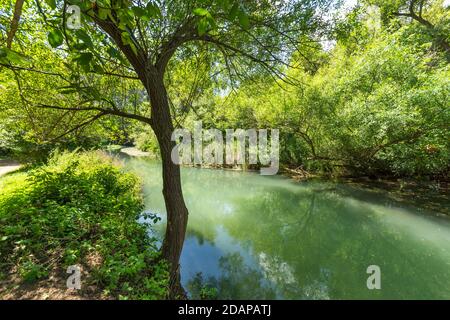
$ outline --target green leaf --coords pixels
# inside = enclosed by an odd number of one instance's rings
[[[89,52],[83,52],[85,53],[80,53],[74,60],[78,62],[80,65],[85,66],[89,65],[91,61],[93,58],[93,54]]]
[[[141,20],[146,21],[150,21],[151,19],[151,17],[147,15],[142,15],[144,16],[140,17]]]
[[[99,74],[103,74],[104,72],[104,70],[102,66],[98,64],[95,64],[93,67],[93,71]]]
[[[230,0],[217,0],[217,2],[220,8],[224,9],[224,10],[228,9],[228,8],[230,4]]]
[[[122,30],[126,30],[127,27],[132,28],[133,28],[134,18],[134,14],[132,10],[130,9],[121,9],[117,11],[117,15],[119,19],[119,28]]]
[[[121,35],[121,39],[124,44],[129,45],[135,54],[137,54],[137,49],[129,33],[127,32],[122,32]]]
[[[239,22],[243,29],[249,29],[250,27],[250,21],[248,15],[242,10],[238,12],[238,16]]]
[[[121,33],[121,39],[123,43],[127,45],[131,45],[133,43],[130,35],[128,32],[125,31]]]
[[[144,21],[150,21],[151,19],[150,13],[148,12],[149,11],[140,7],[136,7],[136,6],[132,8],[133,13],[139,18]]]
[[[204,17],[205,16],[210,16],[210,15],[209,11],[203,8],[197,8],[193,10],[193,12],[195,15]]]
[[[159,7],[151,2],[149,2],[146,7],[146,8],[148,12],[150,17],[155,17],[155,18],[163,16],[162,15]]]
[[[56,9],[56,0],[45,0],[46,4],[50,6],[52,10]]]
[[[133,12],[135,16],[139,17],[140,18],[146,15],[147,14],[147,10],[146,10],[142,8],[137,6],[133,6],[132,9]]]
[[[98,13],[98,17],[102,20],[106,20],[111,11],[110,9],[104,8],[99,8]]]
[[[197,26],[198,32],[199,35],[201,36],[205,34],[207,32],[209,24],[207,19],[205,18],[201,18],[203,19],[200,19]]]
[[[109,47],[107,50],[107,52],[112,58],[116,58],[119,57],[119,51],[113,47]]]
[[[239,7],[238,3],[234,3],[234,4],[230,10],[229,15],[229,19],[233,21],[237,16],[239,11]]]
[[[81,40],[89,47],[93,47],[93,43],[90,36],[82,29],[78,29],[75,33],[77,37]]]
[[[50,45],[54,48],[58,47],[61,45],[62,45],[64,39],[61,31],[57,29],[54,30],[48,33],[48,40]]]
[[[89,47],[83,42],[81,43],[77,43],[73,45],[73,48],[80,51],[87,49]]]

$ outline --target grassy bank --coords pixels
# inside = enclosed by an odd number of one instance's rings
[[[66,153],[53,155],[46,165],[27,172],[14,173],[0,178],[0,298],[57,298],[150,299],[164,298],[167,293],[167,267],[160,257],[153,238],[149,237],[147,231],[149,224],[137,223],[143,209],[139,180],[136,176],[121,171],[120,166],[101,153]],[[78,265],[82,268],[81,289],[75,292],[66,289],[67,266]],[[155,218],[148,215],[146,221],[152,222]]]

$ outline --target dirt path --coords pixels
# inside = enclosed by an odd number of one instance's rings
[[[22,166],[17,161],[4,159],[0,159],[0,177],[8,173],[16,170],[20,168]]]

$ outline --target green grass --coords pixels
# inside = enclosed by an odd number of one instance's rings
[[[26,172],[11,174],[0,179],[0,280],[5,280],[12,274],[20,276],[21,281],[25,283],[34,283],[46,280],[53,270],[64,270],[70,265],[78,264],[83,266],[83,270],[89,270],[89,276],[82,278],[99,288],[110,297],[122,299],[158,299],[167,296],[168,278],[167,265],[160,257],[153,238],[149,238],[147,230],[156,217],[146,216],[148,223],[138,223],[143,207],[140,191],[140,181],[135,175],[123,172],[118,164],[114,164],[107,156],[96,152],[54,154],[45,165]],[[100,257],[100,263],[93,267],[88,264],[87,257],[93,254]]]

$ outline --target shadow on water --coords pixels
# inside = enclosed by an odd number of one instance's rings
[[[190,212],[187,236],[181,259],[182,281],[192,297],[197,297],[202,287],[207,286],[217,288],[218,296],[225,299],[356,299],[377,299],[381,298],[398,299],[450,299],[450,222],[417,212],[410,207],[381,201],[367,193],[364,199],[340,192],[341,184],[321,182],[300,183],[281,177],[265,177],[252,173],[183,168],[182,173],[184,195]],[[126,167],[143,177],[146,209],[164,216],[165,210],[161,192],[162,184],[159,164],[144,159],[126,158]],[[366,283],[368,276],[366,270],[369,265],[377,265],[381,267],[382,290],[368,290]],[[156,232],[162,233],[165,227],[163,223],[156,226]]]

